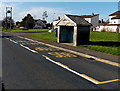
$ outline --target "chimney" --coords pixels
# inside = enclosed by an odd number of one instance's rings
[[[58,20],[60,20],[60,17],[58,17]]]
[[[102,18],[101,23],[104,23],[103,19]]]

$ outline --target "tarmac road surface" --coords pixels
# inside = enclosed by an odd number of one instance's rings
[[[96,61],[93,59],[86,58],[75,54],[71,53],[45,45],[44,44],[33,41],[27,40],[16,36],[12,36],[4,34],[3,34],[1,38],[2,38],[2,80],[4,84],[4,88],[7,89],[119,89],[119,81],[120,81],[118,72],[119,68],[119,67],[104,63]]]

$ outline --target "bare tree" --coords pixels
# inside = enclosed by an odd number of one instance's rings
[[[48,17],[47,12],[46,10],[44,13],[43,11],[42,19],[45,21],[46,18]]]

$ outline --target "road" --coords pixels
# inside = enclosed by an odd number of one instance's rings
[[[3,33],[2,40],[2,80],[4,84],[4,88],[7,89],[117,89],[119,88],[118,83],[119,85],[119,75],[118,73],[119,67],[115,66],[105,63],[96,61],[92,59],[90,59],[71,53],[42,44],[44,43],[39,43],[35,41],[33,41],[16,36],[12,36],[4,34]]]

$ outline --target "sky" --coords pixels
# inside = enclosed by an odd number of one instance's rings
[[[45,19],[49,22],[53,22],[52,21],[58,18],[58,16],[62,17],[64,14],[81,15],[89,15],[93,13],[96,14],[100,14],[99,19],[103,19],[106,20],[108,19],[110,14],[116,12],[118,9],[118,2],[2,2],[1,4],[0,2],[0,6],[2,6],[1,10],[0,11],[2,11],[0,15],[0,20],[4,18],[2,17],[5,17],[5,7],[7,7],[11,6],[13,9],[13,17],[14,21],[21,21],[24,17],[25,16],[29,13],[36,19],[42,19],[42,15],[44,11],[47,11],[48,17]]]
[[[118,2],[120,0],[44,0],[44,2]],[[12,2],[43,2],[43,0],[0,0],[0,1],[5,2],[9,2],[7,1]]]

